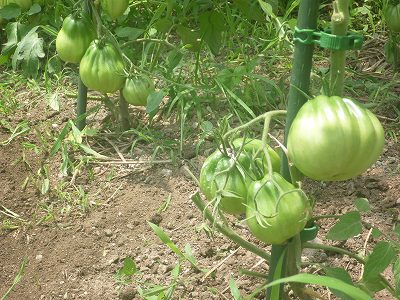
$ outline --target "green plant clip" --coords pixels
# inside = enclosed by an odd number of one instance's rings
[[[307,242],[315,239],[317,236],[319,230],[319,226],[317,224],[313,224],[313,226],[304,228],[300,233],[300,238],[302,242]]]
[[[354,50],[361,49],[364,39],[362,35],[351,33],[345,36],[340,36],[332,34],[329,29],[323,31],[317,32],[311,29],[300,29],[295,26],[294,38],[294,42],[298,42],[307,45],[314,44],[318,44],[320,47],[333,50]]]

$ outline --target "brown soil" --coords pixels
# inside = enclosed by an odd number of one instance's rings
[[[150,229],[148,221],[158,224],[182,250],[189,243],[201,269],[216,269],[210,274],[196,271],[186,262],[182,262],[182,270],[174,299],[232,299],[229,290],[229,279],[233,275],[243,295],[248,294],[258,286],[265,280],[240,275],[238,270],[243,269],[266,273],[268,267],[260,258],[240,248],[218,233],[211,238],[198,228],[204,223],[201,212],[192,204],[190,196],[198,189],[182,170],[183,163],[200,168],[204,157],[200,156],[172,164],[111,166],[107,165],[88,166],[95,176],[90,177],[88,172],[81,172],[70,185],[71,177],[63,178],[72,197],[67,200],[54,190],[60,179],[59,174],[60,158],[49,161],[51,193],[41,196],[34,174],[41,165],[44,153],[35,156],[30,149],[28,159],[31,169],[19,160],[22,156],[22,142],[39,142],[32,130],[28,135],[18,138],[6,146],[0,146],[0,204],[29,222],[24,223],[0,214],[0,221],[12,220],[18,229],[0,231],[0,295],[4,294],[11,285],[25,256],[29,259],[21,281],[10,294],[9,300],[50,299],[142,299],[137,292],[138,285],[143,288],[152,283],[167,286],[171,281],[171,271],[178,262],[178,258]],[[366,215],[366,220],[385,231],[390,230],[398,218],[398,206],[400,201],[399,144],[388,141],[385,153],[372,169],[353,181],[325,184],[306,182],[304,187],[317,201],[316,214],[338,214],[354,209],[353,202],[358,197],[368,198],[373,208],[372,212]],[[42,105],[29,108],[31,125],[44,132],[53,126],[58,132],[66,120],[48,110]],[[312,256],[322,262],[345,267],[356,279],[361,273],[360,265],[345,256],[313,251]],[[134,282],[125,286],[118,285],[114,275],[128,255],[132,257],[140,271],[134,278]],[[374,240],[370,237],[366,250],[364,244],[368,234],[367,230],[361,235],[344,243],[332,243],[354,251],[372,251]],[[319,236],[321,240],[335,221],[328,219],[320,222],[321,230]],[[79,197],[74,187],[81,185],[88,196],[86,204],[78,201]],[[232,219],[232,224],[236,231],[252,240],[244,226]],[[6,140],[10,134],[0,126],[0,141]],[[142,157],[150,155],[153,148],[143,146]],[[171,200],[165,211],[159,209],[169,196]],[[44,221],[45,212],[53,212],[54,217]],[[381,293],[377,299],[392,299],[388,294]],[[32,176],[24,189],[23,184],[28,176]],[[73,106],[72,100],[65,100],[67,105]],[[195,174],[199,171],[191,167]],[[25,118],[22,111],[20,118]]]

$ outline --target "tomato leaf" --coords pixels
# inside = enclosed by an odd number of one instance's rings
[[[400,257],[398,256],[394,263],[392,267],[392,269],[394,277],[395,285],[396,289],[396,293],[399,298],[400,294]]]
[[[40,5],[36,3],[34,3],[30,8],[28,12],[27,11],[28,16],[29,14],[30,16],[38,13],[42,11],[40,10],[42,10]]]
[[[373,251],[367,258],[364,271],[363,279],[367,280],[375,277],[385,270],[391,263],[395,259],[396,251],[390,243],[385,241],[381,241],[375,245]]]
[[[345,269],[341,268],[331,268],[327,267],[323,269],[325,270],[327,276],[335,278],[340,280],[348,284],[353,285],[353,283],[350,275],[349,274]],[[343,292],[339,290],[334,289],[330,289],[332,293],[339,297],[340,299],[345,300],[351,300],[354,299],[350,297]]]
[[[225,21],[225,17],[222,13],[214,11],[207,11],[199,16],[200,28],[201,35],[203,40],[207,43],[211,51],[214,55],[218,54],[222,43],[222,32],[226,31]]]
[[[130,40],[134,40],[136,39],[143,34],[144,30],[142,29],[131,27],[119,27],[117,28],[116,28],[115,32],[117,36],[123,38],[127,38]]]
[[[371,208],[368,199],[364,198],[359,198],[355,200],[355,205],[358,211],[361,212],[367,212],[371,210]]]
[[[331,228],[327,234],[327,239],[335,240],[339,241],[346,240],[357,235],[361,233],[362,229],[361,218],[359,211],[353,211],[347,213],[339,218],[339,222],[338,222]]]
[[[0,17],[5,18],[3,19],[9,20],[17,17],[21,15],[21,9],[18,5],[14,4],[10,4],[0,8]]]
[[[155,91],[153,92],[148,96],[147,103],[146,111],[150,117],[151,118],[153,118],[156,114],[158,112],[159,106],[165,96],[165,92],[162,90],[161,90],[157,92]]]

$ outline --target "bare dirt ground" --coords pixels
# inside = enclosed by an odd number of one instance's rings
[[[229,277],[233,276],[243,294],[250,294],[253,289],[264,283],[263,279],[241,275],[239,271],[243,269],[266,273],[268,268],[261,259],[234,244],[216,232],[212,239],[199,229],[205,222],[200,211],[193,205],[190,196],[198,189],[191,179],[182,171],[182,165],[188,162],[180,159],[176,164],[138,165],[91,165],[91,177],[88,171],[78,175],[69,189],[71,197],[68,201],[53,189],[55,185],[61,179],[59,175],[60,158],[49,161],[51,193],[42,196],[34,179],[24,185],[26,178],[34,174],[44,161],[45,153],[35,155],[31,150],[27,158],[31,167],[20,160],[22,156],[22,142],[38,142],[32,130],[29,135],[17,138],[7,146],[0,146],[0,204],[20,216],[26,223],[13,220],[20,227],[0,232],[0,295],[4,294],[11,285],[24,257],[29,258],[21,281],[9,295],[9,300],[52,299],[143,299],[138,295],[137,286],[144,288],[151,283],[168,286],[172,279],[171,272],[178,262],[178,257],[161,242],[148,225],[148,221],[158,224],[182,250],[189,243],[201,269],[216,269],[211,273],[197,272],[187,262],[183,263],[174,299],[233,299],[229,291]],[[339,214],[354,209],[353,202],[358,197],[368,198],[374,210],[366,215],[366,220],[384,231],[389,231],[398,219],[400,198],[399,144],[389,139],[385,151],[380,160],[367,172],[353,181],[326,184],[311,182],[305,182],[305,190],[317,200],[316,214]],[[9,118],[15,120],[27,118],[32,126],[43,132],[47,130],[59,130],[72,113],[73,101],[65,100],[71,109],[61,117],[46,109],[44,105],[28,106],[27,110]],[[344,267],[356,278],[361,274],[361,267],[348,257],[331,253],[318,252],[310,254],[318,261]],[[134,277],[135,281],[123,287],[116,282],[115,274],[127,256],[132,257],[141,272]],[[332,243],[354,251],[372,251],[374,240],[366,232],[344,243]],[[335,221],[328,219],[319,222],[321,229],[318,237],[322,239]],[[232,219],[232,224],[237,232],[255,242],[249,235],[245,226]],[[196,175],[205,157],[197,156],[189,160]],[[72,186],[81,186],[88,196],[82,200]],[[0,142],[5,140],[11,135],[0,125]],[[151,145],[141,152],[145,155],[151,155]],[[381,293],[379,299],[392,299],[389,295]],[[0,223],[10,219],[0,213]],[[63,178],[68,186],[72,178]],[[364,245],[368,235],[369,239],[365,250]],[[168,198],[169,204],[162,209]]]

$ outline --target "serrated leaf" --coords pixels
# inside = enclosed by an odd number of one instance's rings
[[[58,111],[59,111],[60,107],[59,102],[59,94],[58,92],[54,92],[47,98],[47,102],[48,104],[53,110]]]
[[[361,217],[359,211],[353,211],[346,214],[340,217],[338,222],[331,228],[327,234],[326,238],[333,240],[342,241],[355,236],[361,233],[362,231]]]
[[[21,9],[18,5],[14,4],[10,4],[0,8],[0,17],[5,18],[3,19],[9,20],[17,17],[21,15]]]
[[[208,45],[210,49],[213,54],[218,54],[219,51],[222,44],[222,34],[226,29],[225,21],[225,17],[222,13],[215,11],[208,11],[203,13],[199,16],[200,30],[202,38]]]
[[[26,13],[29,15],[33,15],[38,13],[42,11],[40,10],[42,10],[40,5],[36,3],[34,3],[30,8],[28,12]]]
[[[327,267],[323,269],[325,270],[327,276],[331,277],[336,278],[348,284],[353,285],[353,283],[351,277],[347,271],[345,269],[341,268],[331,268]],[[354,299],[350,297],[341,291],[334,289],[330,289],[332,290],[330,291],[343,300],[352,300]]]
[[[136,39],[143,34],[144,30],[139,28],[129,27],[118,27],[115,31],[116,35],[119,37],[123,38],[127,38],[130,40],[134,40]]]
[[[366,280],[376,277],[388,267],[394,259],[396,255],[396,251],[390,243],[385,241],[380,241],[382,242],[377,243],[374,248],[372,253],[367,257],[364,272],[363,278]]]
[[[355,205],[358,211],[363,212],[367,212],[371,210],[371,208],[368,199],[364,198],[359,198],[355,200]]]
[[[134,261],[131,257],[126,257],[124,260],[123,266],[122,268],[118,270],[117,274],[120,276],[129,276],[127,277],[134,275],[137,271],[137,267]]]
[[[148,96],[147,103],[146,111],[150,117],[151,118],[153,118],[156,114],[158,112],[159,106],[165,96],[165,92],[162,90],[161,90],[157,92],[155,91],[153,92]]]

